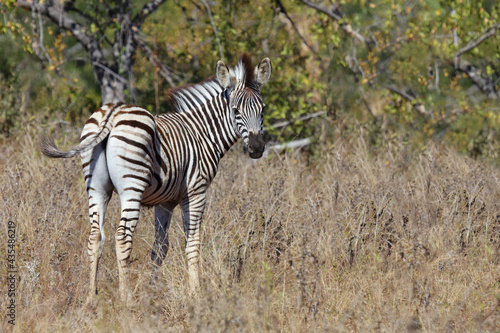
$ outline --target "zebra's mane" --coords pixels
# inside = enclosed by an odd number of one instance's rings
[[[166,98],[170,105],[171,105],[175,112],[185,112],[193,109],[205,103],[223,91],[224,89],[219,83],[216,77],[212,76],[207,79],[206,80],[196,84],[190,84],[170,89],[166,93]],[[230,70],[231,75],[234,76],[237,82],[244,82],[244,86],[254,88],[255,75],[251,60],[247,53],[243,53],[240,57],[234,69]]]
[[[251,59],[247,53],[243,53],[240,57],[236,65],[233,70],[230,70],[231,75],[234,76],[237,82],[243,82],[245,87],[252,87],[255,79],[254,68]]]
[[[213,76],[202,82],[197,84],[190,84],[170,89],[166,92],[167,100],[174,110],[176,112],[185,112],[193,109],[200,105],[201,105],[210,100],[219,93],[223,91],[223,87],[221,86],[216,78]]]

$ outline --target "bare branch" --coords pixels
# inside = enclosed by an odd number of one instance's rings
[[[344,32],[348,35],[354,38],[362,43],[365,43],[365,38],[360,34],[352,29],[351,25],[342,21],[344,16],[339,11],[338,7],[334,6],[330,10],[320,5],[307,0],[301,0],[304,4],[323,13],[327,15],[339,23]]]
[[[303,121],[322,116],[326,114],[328,112],[324,111],[321,111],[310,114],[309,114],[302,116],[290,121],[284,121],[278,122],[267,127],[267,129],[271,128],[275,128],[275,129],[284,127],[288,126],[292,124],[296,121]]]
[[[454,25],[452,34],[454,46],[458,48],[459,40],[457,29],[456,20],[454,19],[453,21]],[[456,10],[454,9],[452,9],[451,13],[450,13],[452,17],[455,16],[456,12]]]
[[[392,92],[397,94],[411,102],[416,111],[421,115],[427,116],[431,115],[431,112],[427,111],[424,105],[417,101],[415,97],[408,93],[393,86],[388,86],[387,89]]]
[[[93,61],[92,64],[93,65],[99,67],[110,74],[118,80],[125,84],[128,84],[127,80],[121,76],[115,73],[115,71],[114,71],[102,64],[98,62]]]
[[[439,84],[439,66],[437,61],[435,61],[434,66],[434,70],[435,80],[434,84],[435,86],[434,88],[438,91],[440,91]]]
[[[87,14],[74,6],[74,1],[71,2],[65,1],[63,5],[63,10],[67,12],[72,12],[78,14],[82,18],[89,21],[90,22],[92,22],[96,24],[98,23],[95,19],[95,17],[93,17]],[[32,1],[34,0],[30,0]]]
[[[276,3],[280,10],[285,16],[291,24],[293,28],[301,40],[307,47],[311,52],[312,54],[316,56],[316,51],[310,46],[302,35],[299,31],[294,22],[289,15],[282,3],[281,0],[275,0]]]
[[[368,102],[364,95],[365,95],[363,91],[362,93],[362,98],[361,98],[364,105],[365,105],[373,119],[375,119],[377,118],[373,109],[369,103]]]
[[[45,62],[48,61],[50,66],[50,57],[45,58],[46,54],[45,50],[43,46],[43,32],[42,21],[39,22],[40,28],[37,27],[37,13],[34,11],[32,11],[32,33],[33,35],[32,48],[35,54],[39,59],[41,63],[42,69],[46,69]]]
[[[355,81],[358,82],[358,75],[361,75],[362,78],[365,78],[365,74],[357,58],[356,52],[356,48],[353,48],[352,53],[352,55],[346,54],[345,59],[346,64],[353,73],[354,75]]]
[[[267,147],[266,148],[265,154],[267,155],[271,149],[272,150],[278,152],[289,149],[299,149],[305,147],[310,144],[312,142],[311,138],[305,138],[303,139],[294,140],[292,141],[287,143],[279,144],[272,144]]]
[[[133,26],[140,28],[147,17],[157,10],[165,1],[166,0],[152,0],[145,5],[144,5],[142,9],[136,16],[132,21]]]
[[[471,64],[469,61],[459,60],[457,69],[466,74],[471,81],[489,98],[495,99],[500,97],[496,89],[495,84],[489,76],[483,76],[482,70]]]
[[[219,36],[217,27],[216,27],[214,19],[211,11],[210,6],[206,0],[202,0],[202,1],[206,8],[211,22],[212,28],[214,32],[215,36],[218,46],[219,50],[220,60],[224,60],[223,50],[221,44]]]
[[[498,29],[500,31],[500,23],[496,23],[482,31],[478,38],[469,42],[466,46],[456,51],[454,57],[454,65],[456,69],[466,74],[471,81],[480,88],[483,93],[489,98],[496,98],[500,97],[494,83],[491,78],[487,76],[485,77],[480,69],[467,61],[460,59],[461,55],[473,49],[489,38],[495,35]]]
[[[131,20],[129,13],[120,13],[120,19],[121,29],[117,34],[113,47],[115,54],[120,54],[120,68],[126,70],[130,80],[129,86],[133,87],[133,78],[132,67],[134,63],[135,55],[137,50],[139,38],[138,37],[141,27],[147,17],[156,11],[166,0],[151,0],[143,6],[142,10]],[[127,0],[123,8],[128,8],[131,3]],[[124,49],[125,52],[119,52]]]
[[[456,51],[454,56],[454,60],[455,68],[459,68],[459,57],[466,52],[470,51],[471,50],[476,47],[490,37],[494,36],[497,30],[500,29],[500,23],[496,23],[498,24],[493,25],[482,31],[479,37],[475,40],[470,41],[466,46]]]

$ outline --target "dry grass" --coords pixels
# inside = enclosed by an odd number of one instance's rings
[[[135,305],[127,309],[117,301],[117,269],[112,238],[118,219],[118,202],[115,196],[110,205],[106,227],[107,239],[99,274],[99,304],[93,311],[83,305],[88,285],[88,265],[85,247],[88,234],[87,201],[78,160],[49,160],[36,152],[36,145],[26,137],[15,142],[17,148],[2,147],[5,164],[0,166],[0,189],[3,199],[0,205],[1,239],[6,240],[6,221],[17,221],[17,264],[19,268],[16,331],[123,331],[127,332],[186,331],[216,332],[221,331],[279,331],[286,332],[325,331],[346,331],[499,332],[500,323],[500,171],[480,162],[459,156],[443,148],[431,147],[420,153],[410,153],[400,146],[377,154],[368,153],[361,139],[336,142],[335,149],[322,151],[321,157],[308,164],[300,154],[273,155],[252,164],[237,151],[230,153],[222,162],[219,173],[211,188],[202,230],[202,294],[196,299],[188,297],[186,265],[183,250],[184,242],[179,212],[174,215],[171,231],[171,247],[156,286],[149,286],[149,258],[153,235],[153,211],[145,208],[134,239],[133,260]],[[5,240],[0,253],[1,272],[6,273]],[[8,301],[6,285],[0,284],[1,305]],[[4,316],[0,330],[11,329]],[[76,136],[70,134],[68,141],[77,142]]]

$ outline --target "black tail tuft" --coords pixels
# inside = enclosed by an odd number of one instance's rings
[[[53,139],[49,137],[44,137],[40,145],[40,149],[43,154],[49,157],[56,158],[66,158],[74,156],[78,154],[73,150],[67,152],[59,150],[56,145]]]

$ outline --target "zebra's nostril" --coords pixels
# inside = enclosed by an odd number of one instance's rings
[[[262,134],[254,134],[254,132],[250,132],[249,135],[247,147],[248,152],[251,158],[259,158],[262,156],[265,149],[265,142],[263,141]]]

